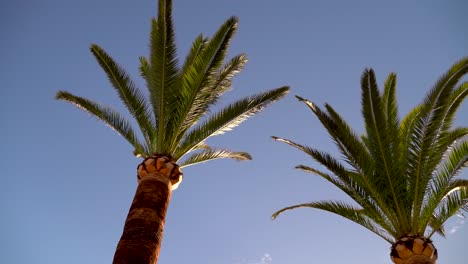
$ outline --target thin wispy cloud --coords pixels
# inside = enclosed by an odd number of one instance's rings
[[[269,253],[265,253],[260,259],[254,260],[246,260],[239,262],[233,263],[236,264],[268,264],[272,263],[272,258],[270,254]]]
[[[450,235],[455,233],[465,224],[466,220],[464,216],[462,215],[458,215],[458,218],[457,216],[456,221],[453,226],[449,229],[448,234],[450,234]]]

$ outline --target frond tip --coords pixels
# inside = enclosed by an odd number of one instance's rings
[[[193,154],[181,163],[180,162],[180,167],[185,167],[199,163],[201,163],[215,159],[228,158],[240,161],[248,160],[252,159],[251,155],[245,152],[234,152],[229,150],[223,149],[216,149],[207,147],[200,152]]]

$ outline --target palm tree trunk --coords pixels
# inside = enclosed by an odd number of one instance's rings
[[[420,236],[415,236],[410,234],[401,238],[392,245],[390,256],[394,264],[435,264],[437,260],[438,256],[437,250],[431,240],[427,238]]]
[[[431,259],[426,256],[422,255],[415,255],[410,258],[406,260],[401,262],[403,264],[435,264],[436,262],[436,260],[435,259]]]
[[[146,175],[139,184],[126,220],[122,236],[118,244],[114,257],[113,264],[156,264],[158,259],[161,245],[166,214],[172,192],[171,187],[171,183],[167,177],[157,172],[153,172]]]

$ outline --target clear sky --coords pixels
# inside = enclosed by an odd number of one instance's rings
[[[317,210],[304,209],[288,212],[272,222],[270,214],[284,206],[321,199],[348,199],[321,178],[292,169],[299,164],[318,165],[302,153],[270,139],[273,134],[336,153],[335,148],[325,131],[306,106],[298,102],[293,95],[298,94],[320,104],[328,102],[351,123],[356,130],[362,132],[362,120],[360,116],[360,76],[365,67],[374,67],[380,85],[392,70],[398,74],[398,96],[401,116],[417,104],[440,76],[456,61],[468,54],[466,21],[467,1],[361,1],[197,0],[175,0],[173,11],[179,55],[182,59],[198,33],[212,34],[230,15],[240,17],[239,30],[232,45],[230,56],[243,52],[249,54],[250,62],[234,83],[234,90],[225,97],[224,103],[261,91],[289,84],[293,92],[285,99],[243,124],[234,131],[209,141],[212,145],[250,152],[255,160],[247,162],[221,160],[186,168],[184,183],[174,192],[168,213],[160,264],[190,263],[223,264],[390,263],[388,243],[361,227],[340,217]],[[93,118],[68,104],[53,99],[57,90],[62,89],[112,106],[125,113],[122,105],[89,51],[90,43],[98,43],[130,72],[141,88],[145,88],[138,74],[138,56],[147,55],[150,20],[156,13],[156,0],[125,1],[121,0],[16,0],[0,2],[0,115],[1,119],[0,140],[0,210],[0,263],[69,264],[80,263],[111,263],[136,186],[136,166],[141,161],[132,155],[132,148],[125,140]],[[440,255],[439,263],[462,264],[468,259],[468,227],[460,217],[448,222],[449,237],[433,236]],[[468,103],[459,110],[456,124],[466,126],[468,122]],[[466,169],[461,177],[468,176]]]

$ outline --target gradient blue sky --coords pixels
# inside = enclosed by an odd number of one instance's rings
[[[175,0],[173,12],[180,58],[184,57],[192,41],[198,33],[212,34],[230,15],[240,17],[239,30],[231,48],[230,56],[246,51],[250,60],[244,72],[240,74],[223,102],[228,102],[264,90],[290,84],[293,92],[288,97],[242,125],[235,131],[213,139],[212,145],[251,152],[255,160],[248,162],[222,160],[186,168],[184,182],[173,195],[168,213],[160,264],[188,263],[221,264],[389,263],[389,244],[354,223],[321,211],[303,209],[290,212],[271,222],[270,215],[276,210],[291,204],[323,199],[347,199],[344,195],[318,177],[293,170],[296,164],[317,165],[301,153],[269,138],[272,134],[334,152],[335,148],[325,131],[306,107],[295,100],[293,95],[298,94],[320,104],[328,102],[349,121],[357,131],[362,131],[360,112],[360,76],[365,67],[374,67],[380,84],[392,70],[398,74],[398,96],[401,116],[421,100],[440,75],[457,60],[468,54],[466,23],[467,1],[349,1]],[[1,88],[0,173],[2,180],[0,187],[0,263],[70,264],[79,263],[111,263],[136,186],[136,167],[140,160],[134,157],[130,145],[111,130],[68,104],[53,100],[56,90],[64,89],[112,106],[124,112],[122,105],[89,51],[90,43],[98,43],[129,71],[140,86],[144,87],[138,76],[138,56],[147,55],[150,20],[156,13],[156,0],[41,0],[17,0],[0,2],[0,72]],[[440,254],[439,263],[467,263],[468,228],[460,217],[449,221],[447,240],[435,235],[434,239]],[[467,126],[468,108],[466,103],[459,111],[457,124]]]

